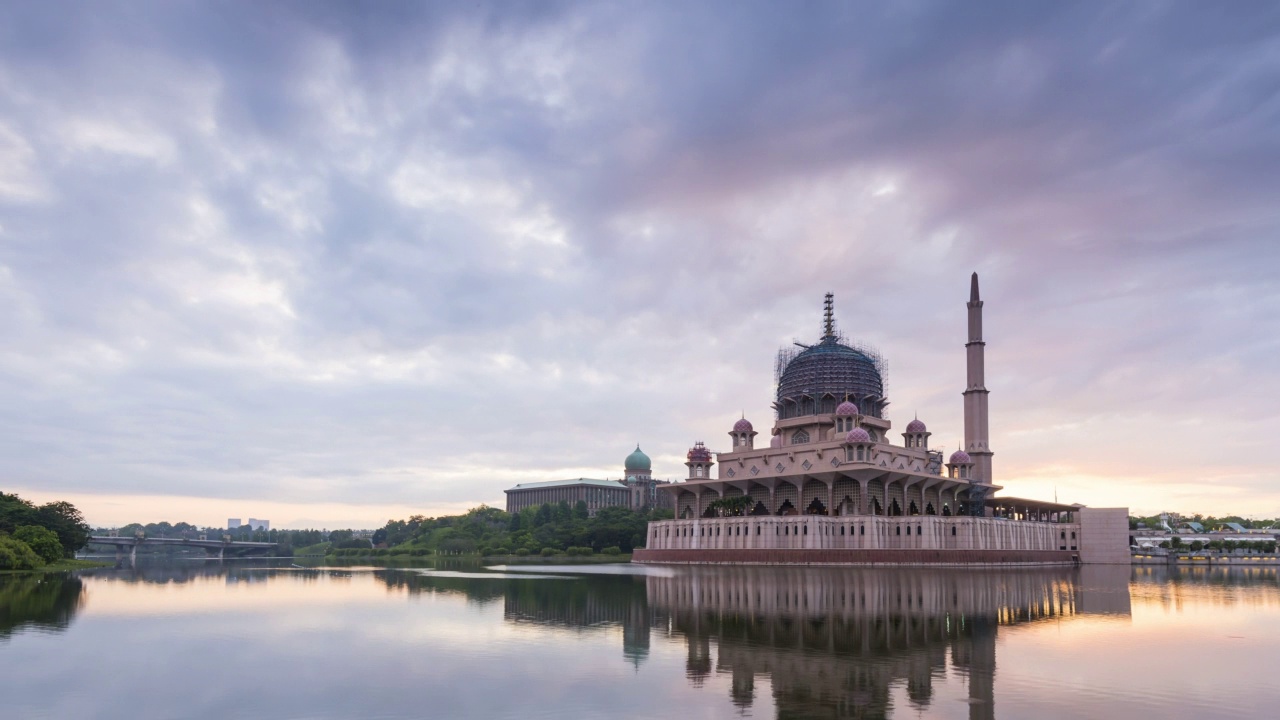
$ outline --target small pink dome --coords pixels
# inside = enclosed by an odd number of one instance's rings
[[[752,424],[744,418],[735,422],[733,429],[734,432],[752,432],[753,428]]]
[[[771,438],[770,445],[771,448],[777,448],[781,447],[782,442],[782,438],[779,436],[774,436]]]
[[[851,443],[861,443],[870,442],[871,438],[867,431],[862,428],[855,428],[847,433],[846,438],[846,442]]]
[[[950,457],[949,464],[971,464],[972,462],[971,458],[967,453],[962,450],[956,450]]]
[[[906,425],[906,432],[911,433],[919,433],[926,432],[926,427],[924,423],[918,419],[914,419]]]
[[[860,414],[856,405],[851,402],[846,400],[837,406],[835,413],[838,416],[855,416]]]

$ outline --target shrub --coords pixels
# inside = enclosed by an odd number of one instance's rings
[[[573,546],[566,549],[566,554],[573,556],[583,556],[592,555],[594,551],[591,547],[585,547]]]
[[[1191,542],[1189,547],[1191,551],[1196,552],[1201,551],[1206,546],[1202,541],[1197,540]]]
[[[55,563],[64,556],[63,548],[55,532],[41,526],[25,525],[17,527],[13,535],[13,539],[23,542],[29,547],[46,563]]]
[[[44,560],[24,542],[0,533],[0,570],[33,570],[45,566]]]
[[[1170,542],[1168,541],[1161,541],[1163,542],[1159,543],[1159,547],[1165,549],[1170,549]]]
[[[614,556],[623,554],[621,550],[618,546],[611,546],[603,549],[602,554]]]
[[[518,548],[515,553],[518,556],[526,556],[530,554],[530,551],[526,548]]]
[[[557,554],[557,552],[554,548],[546,547],[541,550],[541,556],[545,557],[549,557],[553,556]]]

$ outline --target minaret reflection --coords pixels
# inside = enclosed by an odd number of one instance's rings
[[[946,674],[949,655],[951,668],[966,679],[970,718],[993,718],[997,631],[999,627],[1076,616],[1085,611],[1128,614],[1128,568],[1026,569],[1021,571],[779,568],[692,568],[670,577],[649,577],[646,582],[650,607],[669,616],[673,631],[684,636],[688,646],[687,675],[698,686],[714,671],[731,675],[731,702],[744,709],[754,702],[756,676],[769,676],[779,717],[885,718],[892,711],[890,686],[903,681],[910,705],[926,708],[933,699],[933,680]]]

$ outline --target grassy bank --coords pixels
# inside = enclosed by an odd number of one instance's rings
[[[0,575],[13,575],[58,572],[114,566],[113,562],[76,559],[64,559],[33,570],[0,570]]]
[[[357,552],[348,550],[337,553],[330,553],[325,556],[325,561],[356,561],[382,563],[395,562],[418,562],[442,559],[461,559],[489,563],[578,563],[589,564],[630,562],[631,554],[592,554],[588,555],[564,553],[546,554],[524,554],[442,553],[438,554],[422,551],[412,553],[395,549],[376,549]]]

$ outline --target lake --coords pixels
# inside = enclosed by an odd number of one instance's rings
[[[417,568],[298,567],[287,561],[182,562],[44,576],[0,576],[0,718],[310,718],[860,718],[925,716],[943,718],[1274,718],[1280,694],[1280,589],[1275,568],[1187,569],[1108,567],[1000,570],[637,567],[628,565],[532,565],[504,567],[445,561]]]

